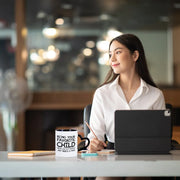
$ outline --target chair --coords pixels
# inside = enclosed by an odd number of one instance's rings
[[[84,136],[86,137],[90,131],[85,122],[88,122],[89,125],[90,116],[91,112],[91,106],[93,105],[90,104],[88,105],[84,108],[83,117],[84,131]]]
[[[166,104],[166,109],[169,109],[171,112],[171,149],[175,149],[178,145],[179,147],[179,144],[176,140],[172,139],[173,131],[174,122],[175,122],[173,111],[173,106],[171,104],[167,103]]]

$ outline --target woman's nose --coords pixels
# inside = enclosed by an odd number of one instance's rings
[[[113,53],[110,59],[111,62],[114,62],[116,60],[114,55]]]

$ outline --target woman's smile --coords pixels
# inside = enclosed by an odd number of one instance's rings
[[[120,63],[115,63],[117,64],[112,64],[112,67],[116,67],[120,65]]]

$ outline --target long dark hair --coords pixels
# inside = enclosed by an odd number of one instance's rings
[[[157,87],[150,75],[147,65],[144,49],[142,44],[138,37],[132,34],[125,34],[121,35],[112,39],[109,45],[109,49],[112,43],[112,42],[116,41],[122,44],[127,47],[130,51],[131,55],[132,54],[137,50],[139,52],[139,56],[138,60],[137,60],[135,65],[135,69],[139,76],[147,83],[155,87]],[[112,69],[111,67],[105,79],[105,81],[101,86],[103,85],[111,82],[114,81],[119,74],[115,74]]]

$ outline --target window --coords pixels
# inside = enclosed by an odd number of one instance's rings
[[[121,33],[132,33],[137,35],[142,41],[144,45],[150,71],[153,78],[157,84],[164,85],[171,85],[173,82],[172,55],[171,42],[172,37],[171,30],[171,10],[172,5],[169,0],[159,0],[155,2],[152,0],[130,0],[122,1],[116,0],[112,1],[106,0],[77,1],[70,0],[66,1],[50,0],[43,1],[27,0],[27,10],[28,44],[28,49],[29,53],[27,71],[27,77],[30,88],[36,91],[51,91],[56,90],[60,91],[67,90],[91,90],[96,88],[103,80],[109,68],[107,65],[108,55],[107,57],[108,43],[112,37],[119,35]]]

